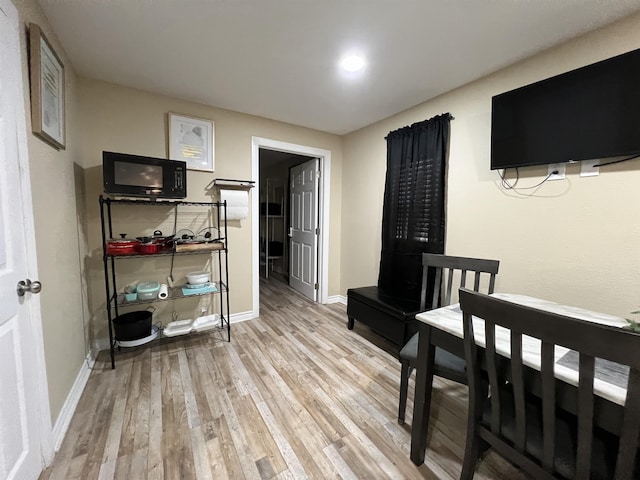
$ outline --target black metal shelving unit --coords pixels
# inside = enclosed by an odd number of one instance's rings
[[[163,200],[130,199],[112,198],[99,195],[105,284],[106,305],[108,324],[111,364],[115,369],[115,351],[117,344],[113,328],[113,319],[119,315],[119,307],[169,301],[206,295],[220,295],[220,322],[217,328],[222,330],[226,329],[227,341],[230,341],[229,287],[228,282],[228,243],[226,213],[226,202],[199,202]],[[118,255],[107,255],[107,240],[113,238],[112,205],[133,205],[153,207],[161,206],[174,208],[176,217],[179,215],[178,209],[182,206],[200,207],[214,211],[213,222],[223,240],[222,248],[211,250],[176,252],[176,250],[152,254]],[[217,255],[217,271],[219,282],[216,292],[211,292],[184,296],[180,287],[169,288],[169,296],[165,299],[141,300],[124,302],[122,293],[118,295],[116,265],[117,261],[121,261],[135,259],[148,259],[163,256],[174,256],[213,255]]]

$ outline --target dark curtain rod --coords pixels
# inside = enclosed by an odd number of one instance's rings
[[[444,113],[435,116],[429,119],[414,123],[410,125],[392,131],[385,137],[385,141],[388,137],[388,135],[395,134],[399,134],[400,132],[404,132],[416,127],[425,125],[434,120],[445,116],[447,120],[452,120],[456,119],[449,113]]]

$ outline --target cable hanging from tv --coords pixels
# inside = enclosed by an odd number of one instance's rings
[[[592,166],[594,168],[611,165],[624,162],[635,159],[640,157],[640,153],[632,156],[624,158],[598,164]]]

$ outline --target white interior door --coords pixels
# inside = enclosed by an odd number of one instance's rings
[[[27,238],[25,231],[25,221],[31,219],[32,226],[30,191],[25,192],[23,187],[28,186],[28,166],[25,133],[25,119],[20,54],[18,15],[10,0],[0,0],[0,107],[0,479],[36,479],[43,468],[43,455],[41,436],[43,409],[49,414],[48,403],[44,407],[42,401],[47,387],[41,383],[44,376],[41,363],[42,356],[41,329],[34,330],[35,321],[40,322],[38,299],[29,292],[19,298],[17,291],[17,283],[28,279]]]
[[[290,265],[289,282],[290,286],[312,300],[317,301],[317,268],[318,210],[318,188],[319,166],[318,159],[313,159],[290,169],[290,216]]]

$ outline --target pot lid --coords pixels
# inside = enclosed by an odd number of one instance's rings
[[[139,243],[139,240],[136,239],[126,238],[126,233],[120,233],[120,238],[113,238],[109,239],[109,242],[114,244],[118,243],[123,244]]]

